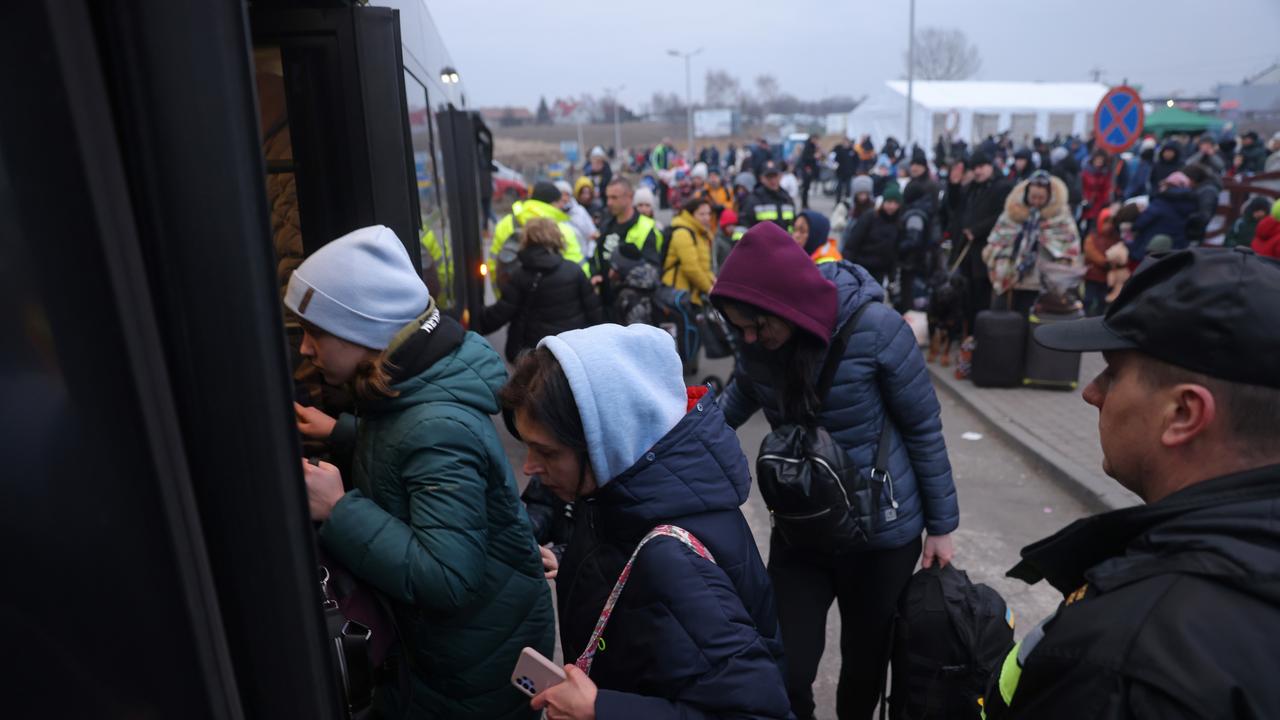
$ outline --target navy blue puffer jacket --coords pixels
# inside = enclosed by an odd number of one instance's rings
[[[904,546],[926,530],[932,535],[948,534],[958,527],[958,503],[942,431],[939,403],[911,329],[893,308],[883,303],[884,291],[863,268],[846,261],[818,265],[823,276],[837,286],[838,330],[866,303],[875,303],[865,311],[851,335],[818,419],[859,468],[870,468],[874,463],[882,423],[887,416],[893,423],[889,469],[893,482],[893,494],[899,505],[896,519],[876,529],[870,545],[884,549]],[[738,427],[761,407],[773,428],[784,422],[769,378],[736,375],[720,400],[730,426]],[[739,357],[738,374],[748,365]]]
[[[590,675],[599,688],[595,716],[608,719],[697,718],[792,718],[782,674],[782,650],[771,584],[747,523],[739,508],[750,492],[751,479],[742,450],[713,400],[708,395],[628,470],[576,505],[574,533],[556,580],[564,655],[569,663],[581,654],[615,581],[639,540],[657,524],[670,523],[692,532],[713,553],[715,565],[672,538],[657,537],[643,548],[611,617]]]

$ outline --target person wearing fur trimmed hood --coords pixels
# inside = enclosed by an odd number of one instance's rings
[[[1040,263],[1057,263],[1078,266],[1082,264],[1081,247],[1078,229],[1067,204],[1068,192],[1066,185],[1060,178],[1038,170],[1031,178],[1016,185],[1007,197],[1004,212],[999,218],[982,253],[996,298],[1013,291],[1013,307],[1021,311],[1028,311],[1041,291]]]

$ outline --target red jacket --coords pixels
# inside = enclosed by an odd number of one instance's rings
[[[1083,198],[1087,205],[1082,217],[1091,221],[1096,220],[1099,213],[1111,203],[1113,192],[1113,179],[1111,173],[1106,169],[1099,171],[1090,166],[1081,175]]]
[[[1256,254],[1280,259],[1280,221],[1271,214],[1261,220],[1257,226],[1251,246]]]

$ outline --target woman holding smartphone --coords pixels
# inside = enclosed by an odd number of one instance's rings
[[[529,450],[524,473],[540,476],[544,486],[565,501],[575,502],[574,531],[556,578],[562,648],[567,661],[566,681],[536,695],[531,703],[554,719],[718,717],[791,718],[781,670],[781,646],[771,584],[740,506],[747,499],[751,480],[741,447],[705,388],[685,389],[680,358],[669,334],[648,325],[602,325],[545,338],[537,349],[521,358],[501,396],[505,412]]]

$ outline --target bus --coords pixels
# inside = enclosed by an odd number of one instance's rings
[[[0,521],[7,573],[4,606],[10,619],[7,717],[341,718],[350,716],[321,612],[319,570],[300,467],[303,452],[294,425],[296,341],[279,300],[290,271],[317,248],[355,228],[377,223],[395,230],[447,312],[466,322],[484,298],[482,237],[493,139],[467,103],[465,74],[451,61],[423,0],[277,0],[133,3],[116,0],[35,0],[6,4],[0,19],[0,285],[0,382],[4,391],[4,493]]]

